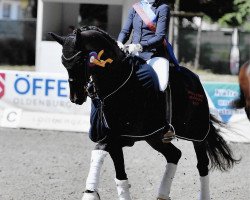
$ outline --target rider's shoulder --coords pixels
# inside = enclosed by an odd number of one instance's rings
[[[135,14],[136,12],[134,8],[133,7],[129,9],[129,14]]]
[[[168,4],[164,3],[158,6],[160,7],[156,8],[159,10],[168,10],[169,8]]]

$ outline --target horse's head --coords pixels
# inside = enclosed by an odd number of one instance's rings
[[[64,37],[59,36],[53,33],[49,33],[58,43],[62,45],[63,49],[62,50],[62,62],[67,70],[69,78],[70,96],[71,103],[72,102],[80,105],[85,102],[87,97],[87,93],[86,88],[92,74],[99,70],[105,70],[106,66],[120,59],[123,54],[119,48],[114,40],[110,40],[110,37],[103,31],[95,27],[83,27],[83,28],[75,30],[74,33]]]

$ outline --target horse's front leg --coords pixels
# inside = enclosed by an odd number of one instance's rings
[[[99,200],[100,198],[98,192],[98,190],[100,175],[101,168],[103,164],[104,159],[108,153],[109,153],[113,161],[116,172],[116,176],[115,181],[116,183],[119,200],[131,200],[131,198],[129,190],[130,186],[128,182],[127,176],[125,170],[124,162],[124,158],[123,154],[122,147],[116,144],[115,145],[109,144],[97,144],[95,148],[96,149],[92,151],[90,168],[88,176],[86,183],[86,190],[82,199],[83,200]]]
[[[100,200],[99,194],[98,193],[98,189],[100,177],[101,168],[103,164],[105,158],[108,153],[107,148],[107,144],[97,144],[94,150],[92,151],[91,156],[91,160],[89,173],[86,182],[86,189],[83,196],[82,200]]]
[[[108,149],[110,155],[113,161],[116,173],[115,183],[116,181],[116,183],[119,200],[132,200],[131,196],[130,195],[130,190],[129,192],[130,185],[128,181],[126,171],[125,173],[124,156],[122,146],[115,144],[113,145],[111,145]]]

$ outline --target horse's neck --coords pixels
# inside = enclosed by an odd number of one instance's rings
[[[102,99],[114,92],[127,80],[129,76],[131,71],[131,67],[130,66],[129,67],[127,62],[118,62],[111,65],[110,64],[109,69],[104,72],[100,70],[92,76],[95,83],[99,97]]]

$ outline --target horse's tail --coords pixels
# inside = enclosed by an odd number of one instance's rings
[[[242,108],[246,106],[245,97],[245,96],[240,86],[240,94],[239,98],[235,99],[232,103],[232,105],[231,103],[232,107],[237,109]]]
[[[213,126],[214,123],[221,127],[222,126],[224,126],[223,122],[220,121],[214,117],[215,116],[210,115],[210,130],[208,135],[205,141],[206,145],[206,150],[210,159],[211,166],[211,170],[216,168],[222,171],[226,171],[231,168],[240,161],[240,159],[238,160],[233,157],[232,151],[224,139],[219,134],[219,129],[216,129],[214,125]]]

